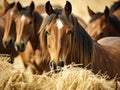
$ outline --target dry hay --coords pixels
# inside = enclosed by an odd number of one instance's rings
[[[0,90],[115,90],[116,86],[116,82],[113,80],[110,81],[106,80],[106,76],[101,76],[97,74],[95,76],[90,70],[82,69],[84,68],[73,67],[73,65],[68,65],[70,66],[62,69],[64,70],[60,72],[56,74],[50,73],[45,73],[41,75],[33,75],[28,71],[24,71],[16,70],[13,66],[13,65],[8,63],[4,60],[0,60]],[[117,82],[118,88],[117,90],[120,90],[120,85],[119,82]]]

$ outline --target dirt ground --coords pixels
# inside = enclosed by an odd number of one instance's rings
[[[73,9],[73,13],[78,16],[82,18],[87,24],[90,18],[87,11],[87,6],[88,6],[94,11],[103,11],[105,7],[106,6],[110,7],[110,5],[114,4],[112,3],[118,0],[68,0],[71,2]],[[49,0],[51,3],[51,4],[56,5],[54,4],[61,5],[63,7],[64,7],[66,0]],[[16,1],[17,3],[17,1],[21,2],[23,6],[29,5],[32,0],[8,0],[10,2]],[[49,1],[47,0],[33,0],[34,1],[36,6],[41,4],[45,4],[46,1]],[[3,5],[3,1],[5,0],[0,0],[0,5],[4,6]]]

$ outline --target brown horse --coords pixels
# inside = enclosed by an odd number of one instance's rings
[[[12,63],[15,56],[16,57],[18,54],[15,50],[14,46],[10,45],[12,46],[6,47],[10,44],[12,44],[12,39],[11,39],[9,34],[15,32],[14,29],[15,23],[14,25],[13,19],[14,21],[14,16],[16,15],[16,11],[15,2],[10,3],[6,0],[4,0],[4,6],[5,8],[4,13],[1,18],[0,23],[1,21],[1,26],[0,35],[1,33],[0,38],[0,54],[10,54],[11,59]],[[9,27],[12,25],[13,28]],[[10,28],[12,32],[8,32],[10,31]],[[3,23],[5,24],[2,24]]]
[[[43,19],[41,15],[38,12],[34,11],[34,2],[31,2],[30,6],[29,6],[26,8],[24,8],[20,5],[18,5],[18,7],[20,11],[19,10],[19,15],[17,17],[15,21],[16,23],[16,36],[15,47],[18,52],[19,52],[23,59],[23,61],[25,65],[25,66],[32,65],[32,68],[31,68],[33,71],[37,69],[37,70],[40,74],[44,71],[48,71],[49,67],[49,65],[46,65],[50,63],[48,62],[42,58],[40,49],[39,36],[38,31],[41,25]]]
[[[104,37],[111,36],[120,36],[120,22],[118,18],[114,15],[111,13],[109,13],[110,11],[108,7],[106,5],[106,7],[103,13],[102,12],[98,12],[96,13],[93,11],[88,7],[88,11],[90,16],[92,17],[89,23],[86,28],[86,30],[91,37],[97,40]]]
[[[70,2],[66,1],[66,5],[65,5],[64,9],[53,9],[51,3],[50,5],[50,1],[49,0],[46,4],[46,12],[48,15],[43,21],[40,31],[39,30],[40,36],[40,42],[43,53],[44,53],[47,51],[49,52],[50,56],[50,67],[52,70],[56,70],[57,66],[63,67],[65,64],[69,64],[73,62],[81,64],[79,63],[81,63],[83,67],[88,66],[86,67],[92,69],[94,73],[96,73],[101,70],[102,74],[106,72],[110,77],[111,78],[115,77],[116,75],[120,76],[120,63],[119,65],[120,59],[120,48],[119,50],[120,44],[120,37],[117,38],[111,37],[111,40],[105,44],[105,42],[102,43],[102,39],[100,43],[98,43],[92,40],[92,39],[82,27],[78,22],[76,18],[72,13],[71,15],[72,9],[72,7]],[[103,40],[104,41],[105,38]]]
[[[116,17],[117,15],[117,17],[120,21],[120,0],[119,0],[115,2],[111,5],[110,9],[110,13],[113,13]]]

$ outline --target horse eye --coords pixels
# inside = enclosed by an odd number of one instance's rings
[[[71,31],[70,29],[67,33],[68,35],[73,33],[72,29]]]
[[[44,35],[46,35],[50,34],[49,33],[46,29],[44,33],[46,34]]]

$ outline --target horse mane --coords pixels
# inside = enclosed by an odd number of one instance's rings
[[[110,11],[111,13],[118,9],[119,7],[120,9],[120,0],[119,0],[115,2],[114,3],[110,8]]]
[[[112,26],[113,25],[115,29],[119,34],[120,32],[120,21],[119,20],[115,15],[111,14],[109,16],[109,20]]]
[[[33,11],[33,22],[34,22],[34,25],[33,25],[35,30],[35,33],[34,33],[35,35],[32,35],[36,37],[36,41],[37,41],[37,43],[39,43],[38,46],[36,48],[39,48],[40,50],[42,50],[42,47],[40,46],[40,40],[39,40],[40,38],[39,38],[39,33],[38,32],[41,27],[41,25],[43,21],[43,17],[40,15],[40,13],[36,11]],[[41,53],[40,57],[41,56],[40,60],[44,63],[44,66],[45,64],[48,64],[49,61],[50,59],[48,52],[46,51],[46,53],[43,54],[43,53]],[[41,51],[42,52],[42,51]],[[47,61],[47,62],[46,62]]]
[[[73,15],[71,16],[72,20],[72,23],[74,27],[73,30],[74,28],[74,32],[72,40],[72,46],[71,55],[72,59],[79,60],[81,61],[77,61],[83,64],[83,67],[87,65],[91,62],[92,58],[93,46],[93,40],[91,38],[84,29],[79,23],[75,16]]]
[[[44,19],[42,24],[41,27],[40,32],[39,30],[40,36],[40,40],[42,49],[44,49],[43,52],[44,50],[44,54],[47,50],[47,38],[45,34],[45,29],[46,25],[48,25],[58,18],[61,18],[59,19],[64,20],[64,22],[68,25],[70,25],[73,30],[72,41],[70,50],[71,50],[67,59],[68,60],[72,62],[73,60],[73,59],[78,61],[75,62],[83,63],[83,66],[85,66],[89,64],[91,60],[92,56],[93,44],[93,42],[91,38],[82,27],[78,22],[76,18],[72,13],[69,18],[69,19],[67,18],[63,9],[55,9],[54,11],[56,12],[48,16]]]
[[[97,14],[96,12],[90,20],[89,23],[93,22],[94,21],[98,18],[102,16],[104,14],[100,12],[97,12]]]
[[[43,17],[37,12],[35,10],[33,16],[34,14],[34,23],[35,21],[34,25],[37,31],[38,30],[39,30],[41,23],[42,25]]]

